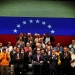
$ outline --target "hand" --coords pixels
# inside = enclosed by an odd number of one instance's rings
[[[5,55],[3,55],[2,58],[3,60],[5,57]]]
[[[40,61],[41,65],[43,62],[44,61]]]
[[[18,60],[20,60],[20,58],[15,58]]]
[[[65,57],[68,57],[68,55],[67,53]]]
[[[33,55],[31,54],[33,53],[29,53],[29,56]]]
[[[72,60],[75,61],[75,58]]]
[[[33,61],[34,64],[36,64],[36,61]]]
[[[51,61],[47,61],[49,65],[50,62]]]
[[[8,59],[10,58],[6,57],[7,60],[10,60]]]
[[[46,56],[46,53],[44,53],[44,56]]]

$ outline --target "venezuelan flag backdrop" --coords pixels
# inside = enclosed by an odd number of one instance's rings
[[[42,35],[44,33],[51,33],[49,34],[55,38],[55,46],[57,42],[60,42],[62,46],[70,44],[72,39],[75,39],[75,6],[74,2],[70,1],[71,2],[67,1],[40,1],[42,0],[38,1],[37,0],[35,1],[16,0],[8,0],[6,1],[2,1],[0,4],[0,42],[3,42],[4,44],[8,41],[11,41],[13,46],[14,44],[15,46],[16,38],[17,38],[19,33],[22,32],[31,33],[33,35],[34,33],[38,33]]]

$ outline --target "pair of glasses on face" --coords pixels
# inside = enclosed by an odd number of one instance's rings
[[[41,50],[36,50],[39,51]]]

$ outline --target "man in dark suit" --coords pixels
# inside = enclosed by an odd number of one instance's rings
[[[23,36],[22,41],[24,41],[24,45],[26,46],[27,41],[28,43],[28,38],[26,33],[24,33]]]
[[[50,60],[50,75],[53,75],[54,72],[54,75],[58,75],[57,72],[58,62],[57,64],[58,60],[58,56],[55,54],[56,52],[53,48],[52,51],[52,56]]]
[[[61,70],[61,75],[67,74],[65,75],[70,75],[70,70],[71,66],[70,63],[71,59],[71,55],[69,51],[68,53],[68,48],[66,46],[63,48],[63,52],[61,53],[60,54],[61,66],[60,64]]]
[[[50,63],[52,59],[52,51],[50,47],[51,46],[47,46],[46,52],[47,58],[47,63],[48,61],[47,65],[46,70],[47,68],[47,74],[49,75],[50,73]]]
[[[53,45],[53,44],[55,40],[52,36],[51,37],[49,33],[48,32],[44,38],[43,37],[43,41],[46,45],[48,41],[50,41],[52,45]]]
[[[19,40],[16,42],[16,47],[20,47],[18,48],[22,49],[24,48],[24,42]]]
[[[14,67],[14,71],[15,75],[21,75],[19,74],[23,75],[23,64],[24,58],[22,53],[20,53],[20,48],[16,48],[16,53],[14,54],[13,55]]]
[[[28,50],[25,54],[24,52],[24,68],[28,74],[29,68],[29,64],[32,64],[33,55],[32,48],[30,46]]]
[[[34,75],[41,75],[42,73],[41,74],[42,66],[42,65],[44,61],[43,56],[41,54],[40,48],[37,48],[36,52],[36,56],[35,54],[33,58],[34,70]]]
[[[13,49],[10,53],[10,60],[11,58],[10,62],[11,72],[14,72],[14,63],[13,58],[13,54],[16,53],[16,47],[15,45]]]

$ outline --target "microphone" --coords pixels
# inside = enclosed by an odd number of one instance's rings
[[[67,54],[67,52],[64,52],[64,56],[68,55]]]
[[[44,61],[48,63],[45,58],[44,59],[42,55],[40,55],[44,60]],[[55,69],[57,71],[53,65],[49,64],[49,65],[53,67],[53,69]]]

